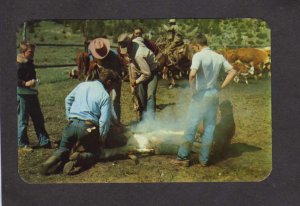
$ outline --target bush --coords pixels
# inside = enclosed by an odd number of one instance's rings
[[[249,33],[246,35],[250,38],[254,37],[255,36],[251,33]]]
[[[251,39],[249,42],[248,40],[248,45],[255,45],[255,44]]]
[[[242,38],[240,37],[238,38],[237,39],[235,42],[237,45],[241,45],[242,43]]]
[[[259,45],[263,44],[264,42],[260,40],[256,40],[256,44]]]
[[[258,35],[257,33],[257,38],[263,39],[267,39],[267,37],[268,37],[266,33],[259,33]]]

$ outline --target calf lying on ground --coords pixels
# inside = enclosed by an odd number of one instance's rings
[[[125,146],[112,148],[104,148],[101,152],[100,159],[103,159],[118,155],[130,155],[138,153],[155,154],[161,155],[168,154],[177,154],[178,150],[180,144],[184,142],[183,135],[183,131],[159,130],[146,133],[137,133],[132,135],[128,140]],[[221,116],[220,121],[216,126],[214,134],[214,143],[213,147],[212,152],[216,154],[221,154],[227,150],[235,133],[235,124],[233,114],[232,105],[229,100],[224,100],[220,105],[220,112]],[[196,153],[200,152],[200,142],[195,141],[193,144],[192,151]],[[129,156],[130,158],[133,156]]]

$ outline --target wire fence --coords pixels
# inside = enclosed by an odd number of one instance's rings
[[[82,47],[82,52],[87,52],[87,44],[67,44],[49,43],[36,43],[35,45],[39,47]],[[37,68],[55,68],[72,67],[77,66],[75,62],[72,64],[68,64],[64,63],[60,64],[38,64],[34,66]],[[111,48],[116,51],[117,46],[113,44],[112,46],[111,44]]]

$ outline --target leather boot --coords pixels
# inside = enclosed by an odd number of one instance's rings
[[[60,164],[59,163],[61,162],[61,158],[57,156],[53,155],[50,157],[43,163],[42,164],[39,172],[40,172],[41,175],[48,175],[54,173],[57,168],[58,168]]]
[[[82,169],[83,157],[82,157],[80,152],[74,152],[74,153],[70,155],[69,159],[70,161],[65,164],[63,169],[63,173],[66,175],[73,175],[78,174],[81,170]]]

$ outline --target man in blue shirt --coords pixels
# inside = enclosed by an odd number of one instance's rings
[[[64,167],[64,170],[70,170],[70,168],[77,166],[82,166],[84,165],[89,166],[97,161],[97,157],[99,156],[100,148],[105,141],[110,126],[111,116],[111,105],[109,93],[120,80],[118,75],[114,71],[106,69],[102,67],[95,67],[95,69],[88,74],[89,81],[81,83],[65,98],[66,115],[69,122],[63,132],[61,142],[59,147],[49,159],[43,163],[39,173],[46,175],[53,173],[61,165],[67,162]],[[76,147],[77,144],[83,146],[85,152],[76,152],[69,157],[72,148]]]
[[[209,156],[212,145],[214,132],[216,124],[216,118],[219,101],[219,97],[218,96],[219,90],[225,88],[235,76],[236,72],[233,68],[223,56],[211,50],[208,46],[207,39],[203,34],[200,34],[194,38],[192,42],[192,46],[196,53],[194,55],[192,61],[191,70],[189,76],[189,81],[193,96],[188,110],[187,117],[186,128],[184,134],[185,141],[179,148],[176,160],[172,161],[172,163],[185,166],[189,166],[189,156],[191,149],[199,124],[203,121],[204,125],[204,133],[202,137],[202,144],[199,159],[201,166],[207,166],[209,162]],[[221,70],[225,71],[227,75],[221,86],[218,85],[218,77]]]

